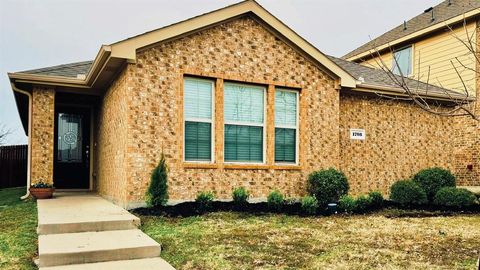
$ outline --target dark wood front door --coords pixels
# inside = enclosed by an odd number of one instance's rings
[[[90,143],[90,108],[84,107],[75,107],[57,106],[55,114],[54,173],[54,186],[58,189],[89,189]]]

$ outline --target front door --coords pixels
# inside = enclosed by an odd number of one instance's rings
[[[78,107],[57,106],[55,114],[55,140],[54,149],[55,153],[54,166],[54,186],[58,189],[89,189],[90,143],[90,108]]]

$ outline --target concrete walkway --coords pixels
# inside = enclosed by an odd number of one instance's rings
[[[39,256],[38,264],[41,270],[94,269],[149,269],[170,270],[175,269],[159,257],[161,249],[159,244],[138,229],[140,219],[123,209],[92,193],[75,193],[56,193],[55,199],[37,200],[38,212]]]

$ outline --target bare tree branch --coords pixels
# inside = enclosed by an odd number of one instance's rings
[[[480,75],[479,71],[462,62],[463,60],[457,56],[453,58],[460,66],[463,70],[459,70],[454,61],[450,60],[452,68],[462,85],[462,91],[458,92],[446,89],[441,83],[438,77],[435,79],[439,87],[435,87],[430,84],[432,66],[428,66],[427,74],[423,74],[421,70],[421,58],[418,54],[418,64],[416,76],[405,76],[404,72],[400,67],[397,57],[395,57],[395,52],[390,44],[387,44],[392,56],[392,65],[385,63],[383,56],[376,45],[370,52],[370,56],[376,64],[376,68],[382,70],[393,83],[397,87],[402,90],[402,94],[407,97],[394,98],[380,93],[376,93],[379,97],[397,100],[409,100],[419,107],[423,110],[436,115],[453,117],[462,116],[468,116],[480,122],[480,116],[476,115],[476,111],[477,102],[473,102],[471,93],[465,80],[465,76],[462,76],[462,71],[467,70],[472,71],[476,74],[475,78]],[[450,25],[445,25],[451,34],[460,44],[466,48],[468,52],[465,56],[473,55],[469,60],[473,58],[475,64],[480,67],[480,53],[477,51],[478,45],[476,41],[477,35],[476,30],[471,33],[468,29],[466,19],[464,18],[463,26],[466,38],[459,37],[456,32]],[[434,87],[436,92],[441,91],[446,102],[454,108],[450,109],[429,97],[432,93]]]

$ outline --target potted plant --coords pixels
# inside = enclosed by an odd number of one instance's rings
[[[52,184],[46,183],[41,181],[31,185],[30,189],[29,189],[32,196],[37,199],[48,199],[53,197],[53,193],[55,189]]]

